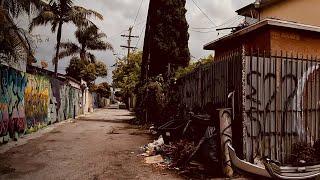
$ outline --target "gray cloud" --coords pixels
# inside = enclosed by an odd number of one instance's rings
[[[91,1],[75,0],[75,4],[100,12],[104,17],[103,21],[92,19],[100,28],[104,32],[109,36],[108,41],[112,43],[118,56],[121,57],[127,52],[119,46],[126,43],[126,39],[120,37],[121,33],[127,33],[127,29],[132,25],[141,1],[139,0],[97,0]],[[189,45],[191,53],[196,59],[206,56],[213,52],[202,50],[203,45],[221,36],[226,32],[222,32],[219,34],[213,29],[206,29],[196,30],[192,28],[206,27],[210,27],[214,26],[199,10],[193,3],[192,0],[187,0],[187,17],[190,27],[189,31],[190,35]],[[254,1],[252,0],[194,0],[211,18],[217,26],[229,20],[230,22],[222,27],[225,27],[236,25],[240,19],[236,17],[235,10]],[[51,33],[50,27],[39,27],[34,30],[33,34],[37,34],[41,36],[43,40],[49,39],[49,42],[44,41],[41,43],[37,43],[36,56],[37,60],[45,60],[49,62],[51,71],[53,68],[51,60],[54,55],[54,49],[56,41],[55,34]],[[147,16],[148,0],[144,0],[144,2],[133,31],[134,35],[138,35],[142,34],[138,48],[142,50],[143,44],[143,39],[146,16]],[[108,80],[106,81],[111,82],[112,70],[111,66],[115,63],[116,59],[112,52],[96,52],[97,57],[108,65],[109,71],[109,75],[107,79],[100,79],[99,81]],[[70,24],[65,24],[63,27],[63,41],[75,41],[74,35],[75,27]],[[64,59],[59,62],[59,72],[63,73],[68,63],[68,59]],[[133,45],[137,44],[138,39],[133,39]],[[194,31],[200,31],[203,33],[197,32]]]

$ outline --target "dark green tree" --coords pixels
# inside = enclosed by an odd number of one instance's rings
[[[176,69],[179,67],[184,67],[188,66],[190,58],[190,54],[188,46],[189,35],[188,32],[188,24],[185,17],[186,13],[185,5],[187,0],[158,0],[156,1],[150,1],[150,5],[149,10],[147,26],[144,51],[145,52],[143,60],[143,74],[148,63],[150,66],[148,73],[149,76],[154,77],[160,74],[164,75],[168,72],[168,68],[169,64],[172,69]],[[141,75],[145,78],[144,74]]]
[[[70,60],[70,64],[69,65],[66,69],[67,74],[66,75],[76,79],[80,81],[82,79],[88,83],[89,87],[91,87],[94,83],[95,80],[99,77],[105,77],[108,75],[106,66],[103,62],[99,61],[94,62],[82,61],[77,57],[74,57]]]
[[[113,86],[117,88],[121,89],[121,91],[122,99],[126,101],[126,100],[134,94],[135,89],[138,84],[140,80],[141,68],[142,52],[134,52],[130,54],[129,59],[125,58],[122,59],[117,62],[117,67],[113,72]]]
[[[111,89],[110,85],[106,82],[102,82],[104,83],[101,83],[92,87],[91,91],[95,92],[99,94],[103,97],[105,98],[109,98],[111,95]]]

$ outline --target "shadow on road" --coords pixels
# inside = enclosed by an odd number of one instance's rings
[[[124,119],[126,120],[122,119],[115,119],[111,120],[103,119],[91,119],[85,118],[87,119],[77,119],[77,121],[81,121],[92,122],[90,121],[95,122],[99,122],[114,123],[129,123],[133,120],[131,119]]]

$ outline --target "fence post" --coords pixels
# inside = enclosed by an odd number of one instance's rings
[[[231,110],[230,108],[228,109],[219,109],[220,125],[220,129],[221,149],[222,154],[221,152],[222,158],[221,156],[222,162],[223,172],[225,176],[230,177],[234,176],[233,175],[233,171],[231,162],[228,148],[228,144],[232,142],[232,129],[231,127],[232,123],[232,119]]]

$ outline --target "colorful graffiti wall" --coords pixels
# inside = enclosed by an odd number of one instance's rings
[[[27,80],[27,86],[25,90],[25,109],[26,117],[28,128],[36,126],[39,124],[47,124],[48,122],[48,118],[49,100],[50,102],[49,95],[49,90],[51,87],[50,81],[48,77],[37,75],[26,74]]]
[[[26,123],[24,103],[24,96],[25,88],[27,83],[27,79],[24,73],[15,70],[11,68],[0,65],[0,137],[5,136],[9,134],[11,135],[15,132],[23,133],[26,127]]]
[[[72,118],[83,113],[81,105],[83,100],[82,91],[70,85],[68,81],[61,81],[43,74],[32,74],[21,72],[6,66],[0,65],[0,138],[11,136],[12,138],[17,132],[21,134],[25,133],[27,129],[38,127],[42,125],[47,125]]]

